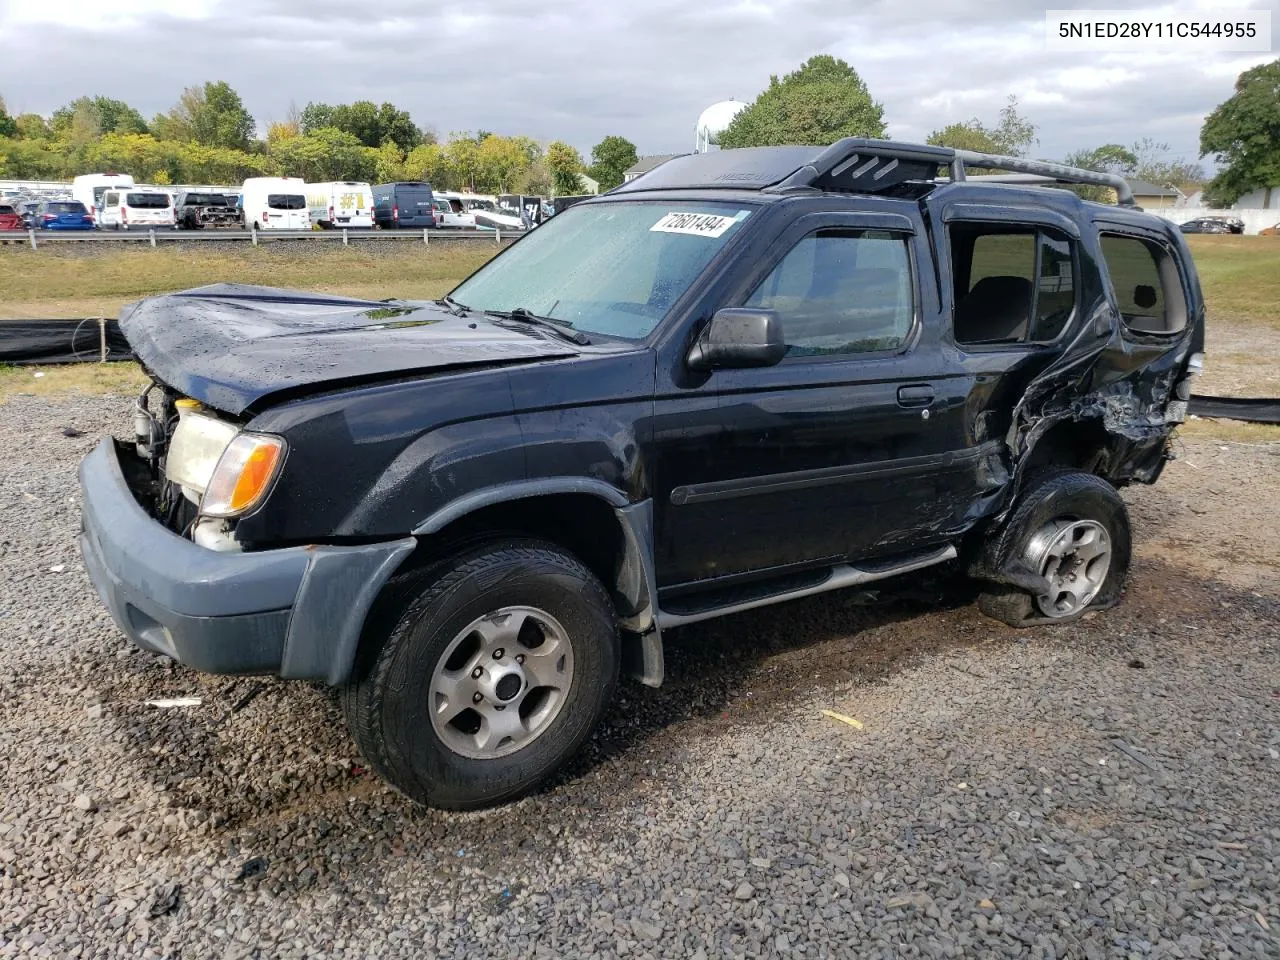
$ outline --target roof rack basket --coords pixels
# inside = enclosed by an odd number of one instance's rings
[[[771,188],[768,192],[783,192],[806,187],[832,191],[867,193],[884,193],[907,182],[937,182],[939,167],[949,168],[951,183],[974,179],[988,182],[1081,184],[1107,187],[1115,190],[1119,206],[1134,207],[1135,201],[1129,184],[1119,175],[1086,170],[1055,163],[941,147],[862,138],[847,138],[834,143],[814,160]],[[1009,171],[1005,174],[967,176],[967,167]]]

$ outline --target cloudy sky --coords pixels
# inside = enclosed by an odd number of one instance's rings
[[[224,78],[238,90],[263,128],[308,102],[391,101],[443,136],[454,130],[481,129],[569,141],[585,153],[605,134],[622,134],[644,153],[685,152],[693,147],[695,120],[703,107],[724,98],[754,98],[772,73],[786,73],[813,53],[832,53],[853,63],[884,107],[891,137],[922,140],[935,127],[976,116],[990,123],[1010,93],[1020,97],[1023,112],[1039,127],[1038,156],[1056,158],[1077,147],[1149,137],[1171,144],[1173,154],[1194,159],[1202,117],[1230,94],[1237,73],[1280,53],[1072,53],[1046,50],[1044,7],[1010,0],[863,0],[464,0],[460,2],[314,0],[0,0],[0,91],[12,112],[46,113],[80,94],[103,94],[126,100],[148,117],[171,106],[184,85]],[[1272,11],[1273,29],[1280,30],[1280,0],[1179,1],[1175,7],[1103,0],[1088,6],[1216,11],[1249,7]],[[1087,7],[1072,0],[1052,0],[1053,8]]]

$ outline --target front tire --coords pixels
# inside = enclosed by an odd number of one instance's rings
[[[981,566],[990,574],[1011,574],[1023,584],[992,583],[977,598],[982,613],[1015,627],[1071,622],[1089,611],[1115,606],[1123,592],[1131,560],[1131,531],[1126,506],[1114,487],[1095,475],[1063,470],[1030,480],[1008,520],[985,544]]]
[[[395,578],[387,587],[367,626],[356,676],[344,690],[343,703],[350,732],[365,757],[383,777],[419,804],[448,809],[472,809],[508,801],[529,792],[573,755],[594,729],[616,688],[620,659],[618,628],[610,598],[598,580],[573,556],[550,543],[528,540],[506,540],[477,546],[447,562]]]

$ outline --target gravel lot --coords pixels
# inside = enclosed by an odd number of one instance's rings
[[[630,684],[588,752],[550,789],[509,807],[466,816],[417,810],[363,770],[328,691],[303,684],[202,677],[127,646],[96,599],[77,555],[74,468],[99,433],[128,423],[126,398],[13,399],[0,414],[0,441],[11,452],[0,469],[0,730],[0,957],[725,957],[785,956],[1280,957],[1280,519],[1280,447],[1191,441],[1158,487],[1128,492],[1139,536],[1135,574],[1122,607],[1069,627],[1018,633],[983,619],[964,596],[923,583],[887,606],[847,591],[672,634],[668,685],[654,693]],[[155,709],[145,699],[201,696],[199,707]],[[822,715],[824,707],[858,718],[862,730]]]

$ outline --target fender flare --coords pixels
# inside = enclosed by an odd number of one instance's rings
[[[592,478],[565,476],[516,481],[482,488],[454,499],[433,512],[412,530],[414,537],[427,537],[475,511],[498,504],[558,494],[583,494],[599,498],[611,507],[622,534],[623,554],[618,567],[618,577],[612,587],[626,602],[631,612],[619,620],[624,636],[624,668],[644,685],[659,687],[664,679],[663,649],[657,619],[658,604],[654,560],[653,509],[651,498],[633,502],[624,492],[602,480]]]

